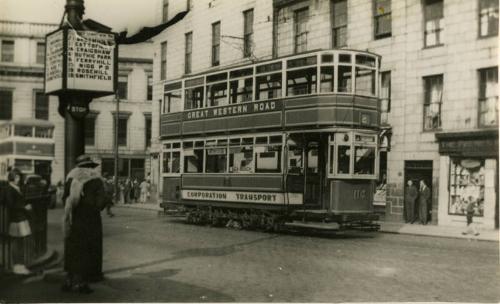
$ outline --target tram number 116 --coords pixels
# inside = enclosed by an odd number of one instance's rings
[[[362,189],[356,189],[354,190],[353,191],[353,198],[356,200],[361,199],[365,199],[366,197],[366,190]]]

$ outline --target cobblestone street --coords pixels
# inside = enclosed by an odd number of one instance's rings
[[[380,233],[367,235],[317,236],[289,234],[277,234],[186,225],[178,219],[159,217],[152,211],[116,208],[117,217],[112,218],[104,217],[104,267],[107,280],[93,285],[94,293],[90,295],[62,293],[59,289],[63,274],[60,266],[48,271],[44,278],[40,276],[21,281],[4,278],[1,283],[0,299],[9,302],[155,302],[159,301],[184,302],[274,302],[417,301],[498,302],[500,298],[499,286],[498,243]],[[61,209],[50,211],[49,245],[58,250],[62,249],[59,221]]]

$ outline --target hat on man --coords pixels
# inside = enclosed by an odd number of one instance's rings
[[[95,168],[95,167],[99,166],[99,164],[92,161],[91,157],[87,155],[84,154],[77,157],[76,162],[76,166],[79,167]]]

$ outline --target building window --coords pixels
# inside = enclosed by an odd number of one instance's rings
[[[212,66],[216,66],[219,65],[220,61],[220,22],[217,22],[212,24]]]
[[[12,119],[13,96],[13,92],[10,90],[0,90],[0,120],[8,120]]]
[[[496,67],[479,70],[479,126],[498,126],[498,68]]]
[[[450,163],[449,187],[450,191],[450,197],[448,209],[448,214],[453,215],[465,215],[468,207],[474,212],[474,216],[480,217],[484,216],[485,169],[484,159],[452,159]]]
[[[163,0],[162,15],[162,22],[164,23],[168,21],[168,12],[169,4],[169,0]]]
[[[1,43],[1,61],[4,62],[14,62],[14,41],[10,40],[2,40]]]
[[[37,43],[36,54],[36,63],[40,64],[44,64],[45,58],[45,43],[41,42],[39,42]]]
[[[249,57],[252,55],[253,49],[252,51],[253,45],[253,26],[254,18],[253,9],[243,12],[244,18],[244,42],[243,49],[244,57]]]
[[[439,46],[443,44],[444,32],[444,23],[443,4],[443,0],[425,0],[424,7],[425,28],[424,31],[424,39],[425,47]]]
[[[128,76],[119,76],[118,81],[118,85],[117,89],[118,93],[118,98],[120,98],[122,100],[127,100],[128,98]]]
[[[388,113],[390,113],[391,103],[391,71],[381,72],[380,83],[380,88],[381,110],[381,123],[386,124],[388,123]]]
[[[377,39],[391,36],[392,27],[391,24],[391,0],[374,0],[374,33],[375,39]]]
[[[167,43],[166,41],[161,43],[161,59],[160,74],[160,78],[161,80],[165,80],[166,78],[167,60]]]
[[[38,119],[48,120],[49,118],[49,96],[40,91],[35,91],[35,118]]]
[[[93,115],[88,115],[85,117],[84,124],[84,133],[85,145],[90,146],[94,146],[95,144],[95,127],[96,117]]]
[[[332,16],[332,44],[334,48],[344,47],[347,46],[347,23],[348,11],[347,0],[334,0],[331,2]]]
[[[424,77],[425,94],[424,107],[424,130],[426,131],[439,129],[441,126],[441,110],[443,90],[443,75],[437,75],[435,76]]]
[[[117,132],[118,138],[118,146],[126,146],[127,144],[127,132],[128,120],[128,116],[126,117],[122,117],[118,116],[118,128]],[[114,124],[114,125],[116,129],[116,121]]]
[[[152,100],[153,96],[153,79],[151,75],[148,75],[147,78],[147,100],[150,101]]]
[[[151,146],[152,128],[152,119],[151,115],[146,115],[145,118],[145,144],[146,148],[152,147]]]
[[[294,16],[295,33],[294,42],[294,53],[298,53],[307,51],[307,33],[308,35],[307,26],[309,16],[309,12],[308,7],[300,10],[295,11]]]
[[[192,32],[185,34],[185,74],[187,74],[191,73],[192,69],[192,39],[193,37]]]
[[[479,0],[479,36],[481,37],[498,36],[498,24],[499,4],[498,0]]]

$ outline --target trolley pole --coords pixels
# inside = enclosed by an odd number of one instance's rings
[[[120,106],[120,99],[118,94],[118,90],[115,91],[116,108],[116,112],[114,116],[115,121],[114,122],[114,153],[115,151],[114,160],[114,180],[115,200],[116,205],[120,199],[119,192],[118,169],[119,158],[118,139],[119,116]]]

